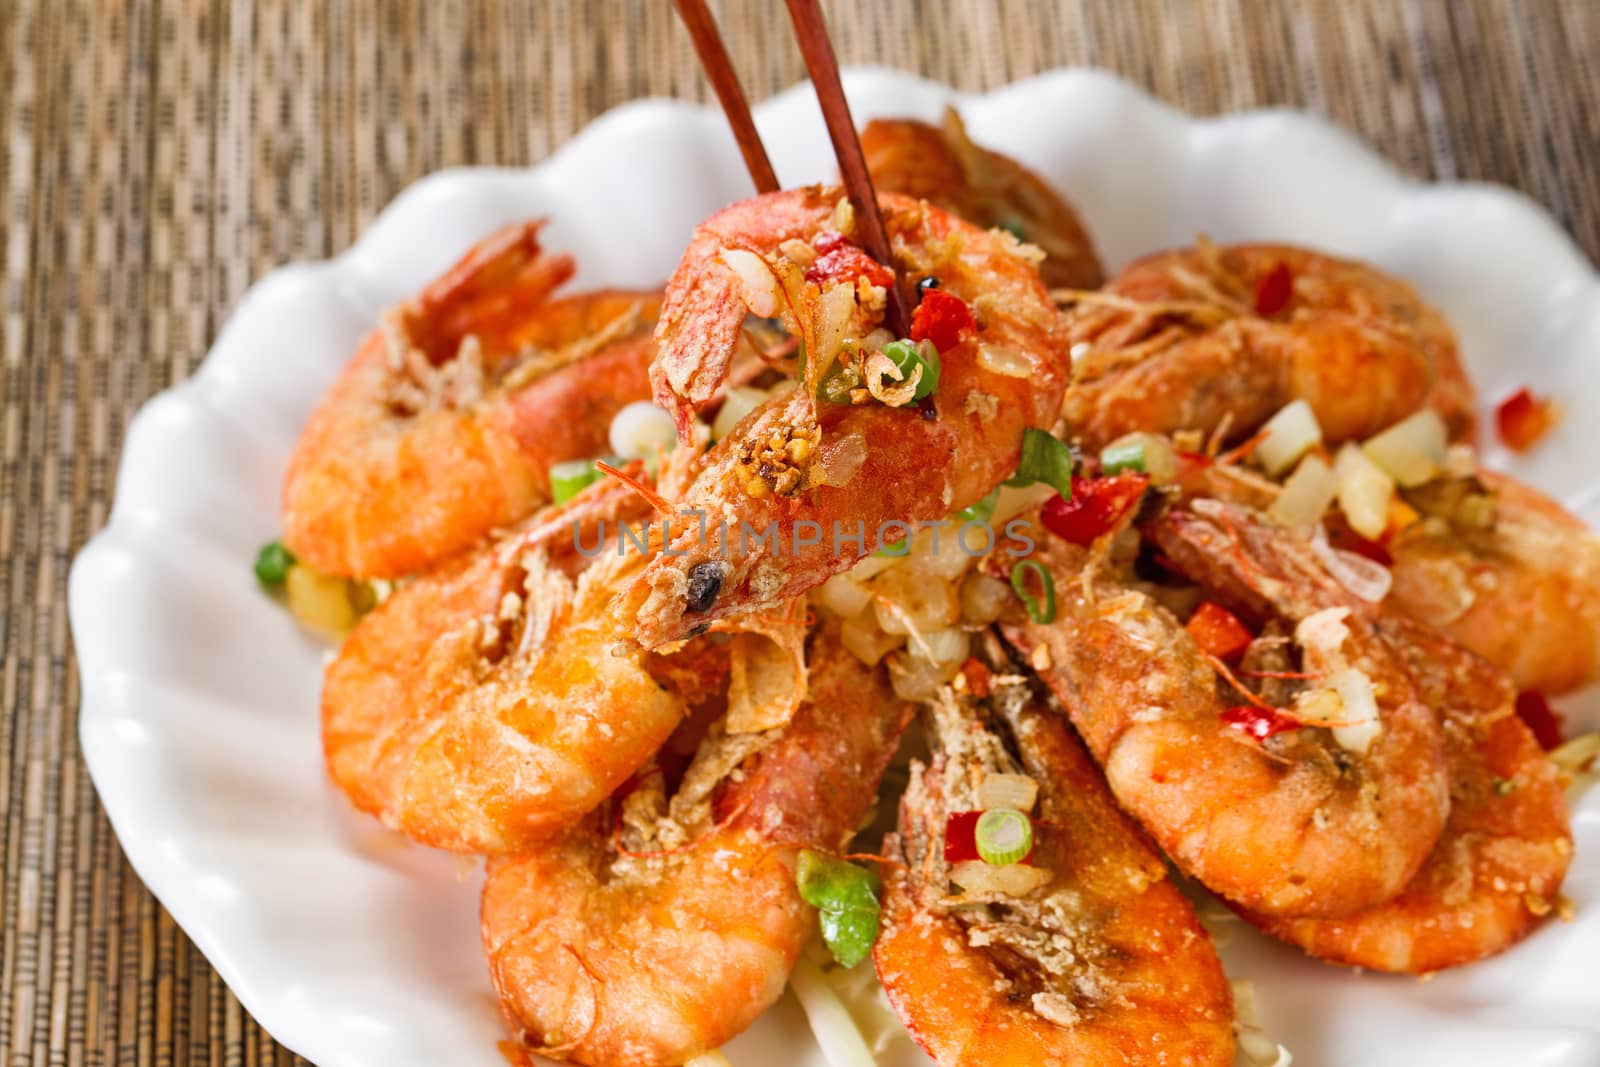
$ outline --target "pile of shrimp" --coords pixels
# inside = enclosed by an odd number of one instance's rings
[[[1079,214],[1037,174],[973,142],[953,110],[942,123],[876,121],[863,130],[895,269],[862,251],[848,198],[832,185],[762,194],[704,220],[661,290],[561,293],[577,264],[541,243],[541,220],[504,227],[373,327],[307,424],[284,482],[282,543],[263,551],[256,574],[334,643],[321,694],[323,752],[331,778],[356,808],[420,844],[484,858],[481,941],[517,1058],[609,1065],[709,1064],[794,981],[835,1065],[872,1060],[851,1019],[875,1005],[940,1064],[1286,1064],[1230,981],[1190,899],[1207,890],[1263,932],[1333,964],[1423,975],[1503,952],[1568,909],[1560,889],[1573,852],[1564,786],[1597,743],[1566,739],[1547,701],[1600,678],[1600,543],[1556,502],[1476,463],[1476,398],[1447,323],[1412,288],[1372,267],[1285,245],[1196,245],[1143,258],[1107,280]],[[889,330],[891,286],[911,309],[904,337]],[[868,956],[881,997],[860,1000]]]

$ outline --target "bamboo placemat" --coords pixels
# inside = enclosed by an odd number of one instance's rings
[[[707,98],[699,72],[667,0],[287,1],[269,0],[3,0],[0,4],[0,359],[0,647],[0,830],[4,928],[0,964],[0,1064],[255,1065],[298,1062],[257,1027],[127,867],[86,777],[75,738],[79,689],[66,620],[65,575],[74,553],[106,517],[120,444],[132,412],[149,397],[192,372],[229,309],[253,279],[286,260],[329,256],[346,246],[384,203],[415,178],[445,165],[536,161],[606,108],[641,95]],[[1596,0],[1001,0],[997,3],[879,0],[828,5],[842,61],[900,66],[976,90],[1063,64],[1108,66],[1191,112],[1210,113],[1269,104],[1308,108],[1346,125],[1416,176],[1508,182],[1545,203],[1593,258],[1600,249],[1600,9]],[[715,5],[746,84],[758,98],[794,83],[802,74],[778,0],[736,0]]]

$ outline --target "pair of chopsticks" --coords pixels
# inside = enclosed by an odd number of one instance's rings
[[[859,240],[866,252],[893,272],[896,282],[889,288],[885,324],[896,336],[906,336],[908,322],[901,276],[893,260],[872,182],[840,79],[838,66],[818,0],[786,0],[802,55],[817,95],[847,195],[854,212]],[[676,5],[730,125],[753,182],[760,193],[775,192],[780,188],[749,108],[749,104],[705,0],[676,0]]]

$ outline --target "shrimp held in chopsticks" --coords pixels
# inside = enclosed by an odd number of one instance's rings
[[[1305,541],[1246,509],[1209,499],[1167,509],[1143,527],[1156,551],[1210,598],[1233,607],[1259,628],[1258,646],[1284,660],[1264,673],[1306,679],[1292,697],[1273,706],[1241,684],[1231,670],[1148,592],[1117,571],[1106,549],[1121,536],[1113,529],[1087,549],[1044,530],[1035,560],[1051,573],[1058,614],[1053,622],[1027,619],[1004,625],[1005,634],[1033,663],[1066,708],[1104,770],[1114,795],[1177,863],[1219,894],[1259,912],[1283,915],[1345,916],[1398,894],[1426,859],[1448,815],[1448,775],[1440,726],[1374,619],[1373,608],[1338,584]]]
[[[824,629],[812,641],[808,700],[785,727],[759,734],[709,733],[668,803],[660,775],[643,778],[638,788],[534,853],[491,861],[482,899],[482,929],[492,977],[508,1021],[523,1048],[595,1066],[681,1064],[737,1035],[777,998],[816,919],[796,889],[795,862],[800,849],[840,850],[861,825],[911,708],[895,699],[881,671],[863,667]]]
[[[1054,311],[1027,251],[1009,236],[979,229],[929,205],[886,194],[880,200],[895,256],[909,279],[928,279],[905,339],[893,339],[880,326],[890,273],[848,240],[853,218],[838,189],[815,188],[770,194],[733,205],[701,225],[668,287],[652,372],[658,403],[674,412],[684,440],[691,438],[693,414],[716,395],[747,312],[778,315],[803,344],[802,384],[751,412],[714,450],[680,503],[707,518],[707,528],[683,530],[646,568],[620,605],[646,648],[681,638],[715,619],[792,599],[872,551],[884,523],[938,520],[982,498],[1018,465],[1025,427],[1048,426],[1056,417],[1068,364]]]
[[[1167,874],[1166,864],[1117,806],[1071,728],[1016,679],[996,689],[990,712],[958,704],[948,694],[931,706],[936,754],[930,767],[915,765],[888,854],[904,863],[886,875],[884,923],[873,955],[888,999],[915,1039],[941,1067],[1029,1067],[1038,1063],[1228,1065],[1234,1058],[1232,995],[1209,937]],[[1000,775],[1030,777],[1038,792],[1030,859],[998,868],[978,860],[956,861],[950,845],[961,813],[978,810],[987,782]],[[1013,888],[1000,883],[1007,874],[1034,876]]]
[[[1405,284],[1366,266],[1294,247],[1267,245],[1215,246],[1203,241],[1198,247],[1153,255],[1128,266],[1099,293],[1074,293],[1067,317],[1075,355],[1072,381],[1062,411],[1072,431],[1095,448],[1129,432],[1227,431],[1246,437],[1292,399],[1306,399],[1330,442],[1365,437],[1428,405],[1439,412],[1456,440],[1471,436],[1475,395],[1458,358],[1453,334],[1445,320]]]
[[[417,572],[465,550],[493,530],[516,522],[550,499],[549,468],[554,463],[604,453],[610,417],[627,403],[649,397],[647,369],[655,348],[650,333],[660,301],[658,294],[608,291],[551,301],[550,294],[575,271],[571,257],[542,252],[536,222],[510,226],[485,239],[416,297],[386,312],[383,327],[370,333],[310,419],[290,463],[283,495],[284,541],[296,555],[324,573],[389,579]]]
[[[861,146],[876,189],[926,200],[981,227],[1005,229],[1046,252],[1039,268],[1044,283],[1051,288],[1093,289],[1102,284],[1104,275],[1091,240],[1076,211],[1043,179],[1011,158],[973,144],[956,109],[949,108],[939,126],[910,119],[876,119],[866,125],[860,133]]]
[[[1393,574],[1392,602],[1507,671],[1520,689],[1555,694],[1573,690],[1600,678],[1600,542],[1586,524],[1546,496],[1503,475],[1481,470],[1474,478],[1443,482],[1411,491],[1406,498],[1424,515],[1385,543]]]
[[[491,854],[521,849],[576,822],[651,757],[682,719],[705,649],[690,648],[668,659],[621,647],[603,609],[622,575],[640,559],[607,551],[591,564],[584,546],[596,544],[595,524],[637,516],[645,504],[622,482],[606,481],[538,517],[509,538],[405,585],[357,625],[326,672],[322,700],[324,750],[331,775],[357,806],[425,845]],[[731,657],[747,654],[752,670],[741,670],[736,712],[760,725],[782,720],[786,709],[751,705],[794,704],[804,689],[799,646],[804,616],[785,620],[755,619],[709,663],[718,675],[732,670]],[[792,676],[787,695],[771,675],[786,667]]]
[[[1393,631],[1424,697],[1443,717],[1451,777],[1452,805],[1447,825],[1424,866],[1397,897],[1373,909],[1335,920],[1245,916],[1265,931],[1332,962],[1390,972],[1425,973],[1469,963],[1504,950],[1528,934],[1558,906],[1558,892],[1573,853],[1566,803],[1557,770],[1513,709],[1514,691],[1500,671],[1425,626],[1391,617],[1384,625]]]

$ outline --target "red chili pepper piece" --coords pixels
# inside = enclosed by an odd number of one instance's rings
[[[1330,530],[1331,540],[1333,547],[1359,555],[1385,567],[1393,567],[1394,558],[1385,544],[1362,537],[1343,524],[1338,524],[1335,529]]]
[[[942,354],[959,345],[963,333],[975,329],[976,323],[970,307],[960,298],[938,289],[929,289],[924,292],[913,314],[909,329],[910,339],[915,341],[930,340]]]
[[[1260,741],[1275,735],[1300,728],[1301,723],[1273,709],[1249,705],[1241,705],[1225,709],[1221,714],[1222,720],[1228,725]]]
[[[871,284],[886,288],[894,282],[892,270],[875,260],[863,250],[841,234],[831,233],[822,236],[813,244],[819,256],[805,271],[805,279],[816,284],[852,282],[864,276]]]
[[[975,836],[977,823],[982,814],[981,810],[951,813],[948,818],[945,837],[944,856],[946,863],[953,863],[979,859]]]
[[[1203,652],[1222,660],[1231,660],[1245,651],[1253,639],[1252,633],[1235,615],[1214,602],[1206,601],[1200,604],[1190,619],[1185,628]]]
[[[1525,691],[1518,694],[1515,704],[1516,713],[1529,728],[1542,748],[1547,751],[1557,747],[1563,742],[1563,724],[1560,716],[1550,706],[1544,695],[1536,691]]]
[[[969,657],[962,665],[961,671],[966,681],[968,688],[972,695],[980,699],[988,697],[992,691],[991,673],[985,664],[975,658]]]
[[[1125,472],[1113,476],[1085,479],[1073,478],[1071,499],[1054,496],[1042,507],[1041,518],[1045,527],[1058,536],[1075,544],[1088,545],[1112,528],[1128,509],[1138,501],[1149,484],[1148,475]]]
[[[1540,397],[1523,387],[1500,404],[1496,410],[1496,423],[1498,435],[1506,445],[1516,451],[1526,451],[1538,443],[1556,424],[1556,411],[1548,398]]]
[[[1287,308],[1293,296],[1293,275],[1286,262],[1280,261],[1258,283],[1255,298],[1255,310],[1258,315],[1268,317],[1275,315]]]

